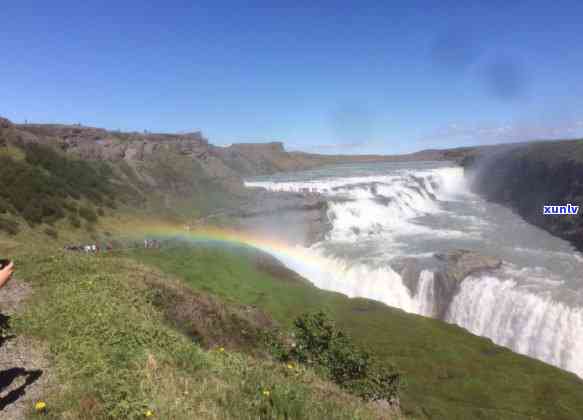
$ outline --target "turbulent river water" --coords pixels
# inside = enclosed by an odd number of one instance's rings
[[[583,256],[563,240],[527,223],[508,209],[486,201],[469,191],[462,169],[446,163],[418,162],[414,163],[384,163],[334,166],[316,170],[249,179],[245,185],[265,188],[273,191],[318,192],[328,200],[328,215],[332,228],[326,239],[312,246],[307,252],[317,255],[321,262],[318,266],[283,260],[288,265],[320,288],[340,292],[352,297],[367,297],[419,315],[435,316],[433,253],[456,249],[466,249],[501,258],[504,262],[501,268],[481,275],[466,277],[448,307],[443,320],[457,324],[476,334],[488,337],[499,344],[571,371],[583,378]],[[424,266],[414,287],[409,286],[391,266],[392,261],[405,257],[416,257]]]

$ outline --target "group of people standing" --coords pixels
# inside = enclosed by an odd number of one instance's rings
[[[114,250],[113,244],[109,243],[105,244],[70,245],[64,245],[64,251],[82,252],[92,254],[103,252],[108,252]],[[161,248],[161,242],[157,240],[153,239],[145,239],[143,242],[143,248],[148,249],[154,248],[158,249]],[[128,244],[127,248],[140,248],[141,246],[139,242]]]
[[[79,245],[64,245],[64,251],[70,251],[90,253],[95,253],[111,251],[114,249],[113,244],[109,243],[104,245],[95,244]],[[8,281],[11,277],[14,271],[14,266],[13,262],[9,261],[5,267],[0,266],[0,288],[2,288]],[[148,249],[153,248],[161,248],[161,241],[150,239],[144,239],[144,248]],[[135,244],[139,247],[139,243]]]
[[[145,249],[154,248],[160,248],[161,246],[160,242],[157,240],[145,239],[144,242],[144,247]]]
[[[68,245],[64,246],[64,251],[72,251],[90,253],[97,253],[105,251],[109,251],[113,250],[113,246],[110,244],[103,245],[95,244],[90,244],[86,245]]]

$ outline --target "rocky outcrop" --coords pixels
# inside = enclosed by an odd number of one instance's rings
[[[405,155],[325,155],[286,151],[282,142],[258,143],[240,143],[225,147],[212,146],[200,132],[180,134],[165,134],[145,132],[122,132],[78,125],[46,124],[12,124],[8,119],[0,118],[0,128],[7,131],[4,135],[15,141],[26,143],[36,142],[50,145],[82,158],[91,160],[124,161],[132,163],[145,161],[162,153],[172,153],[189,157],[198,162],[204,167],[212,168],[213,176],[228,178],[235,174],[240,177],[244,177],[310,169],[326,165],[346,163],[390,161],[394,162],[424,160],[458,160],[469,153],[473,153],[474,148],[467,148],[444,150],[427,150]]]
[[[444,274],[453,282],[458,283],[468,276],[484,271],[500,268],[502,262],[499,258],[482,255],[473,251],[465,250],[453,250],[446,253],[438,253],[434,255],[436,259],[445,263],[445,270]]]
[[[236,144],[223,148],[215,148],[215,153],[230,167],[234,169],[243,176],[267,175],[279,172],[285,172],[303,170],[313,168],[321,164],[318,159],[314,159],[296,154],[287,152],[281,142],[273,142],[269,143],[248,143]]]
[[[127,182],[137,181],[147,189],[165,193],[185,194],[192,193],[194,184],[212,183],[214,188],[223,189],[233,193],[239,193],[245,189],[238,173],[222,161],[214,146],[210,145],[200,132],[182,134],[126,133],[76,125],[55,125],[33,124],[17,125],[3,120],[0,129],[0,137],[4,142],[20,144],[37,143],[56,148],[67,154],[85,160],[108,161],[119,167],[129,168],[135,173],[131,176],[127,170],[121,171],[128,176]]]
[[[221,215],[228,215],[240,228],[294,243],[309,244],[322,239],[327,230],[326,202],[318,197],[292,193],[286,194],[271,193],[260,189],[246,189],[242,181],[243,176],[291,170],[305,167],[293,155],[286,152],[282,143],[250,144],[241,144],[223,148],[211,145],[200,132],[184,134],[126,133],[76,125],[44,125],[34,124],[16,125],[3,118],[0,122],[0,145],[8,143],[23,146],[32,143],[50,146],[74,157],[92,161],[109,161],[116,172],[115,182],[123,188],[130,188],[149,200],[159,209],[160,204],[169,209],[187,205],[189,200],[197,210],[203,209],[211,215],[220,210]]]
[[[460,285],[465,278],[472,275],[497,269],[501,267],[502,261],[495,257],[485,256],[473,251],[465,250],[453,250],[448,252],[435,254],[433,260],[422,260],[415,258],[405,258],[396,260],[391,263],[391,267],[400,274],[404,284],[408,287],[412,295],[417,295],[420,275],[423,268],[434,272],[433,290],[434,304],[434,312],[432,316],[439,319],[445,319],[450,304],[459,290]]]
[[[468,276],[482,272],[493,270],[501,267],[502,261],[497,258],[489,256],[485,256],[472,251],[464,250],[455,250],[442,254],[435,254],[435,258],[443,264],[441,269],[436,271],[434,277],[434,287],[436,306],[436,316],[440,319],[445,319],[449,305],[458,291],[461,283]]]
[[[392,269],[398,273],[401,277],[403,282],[407,287],[410,291],[412,295],[416,294],[418,289],[418,285],[420,274],[423,268],[419,259],[412,257],[406,257],[402,258],[399,258],[392,260],[390,265]]]
[[[12,124],[8,119],[0,117],[0,128],[2,128],[3,129],[12,127]]]
[[[475,158],[468,158],[463,162],[473,191],[494,202],[510,207],[527,221],[571,242],[578,250],[583,251],[583,207],[580,210],[578,215],[543,215],[544,205],[564,205],[568,204],[583,206],[583,144],[583,140],[532,143],[527,145],[517,146],[493,153],[484,153]]]
[[[94,160],[106,160],[113,161],[126,160],[131,161],[136,160],[141,161],[146,159],[155,153],[163,150],[175,152],[182,155],[188,155],[202,160],[209,152],[209,143],[200,132],[176,135],[149,133],[123,133],[90,127],[63,125],[47,125],[28,124],[15,126],[19,130],[20,138],[25,142],[36,142],[54,146],[85,159]],[[22,136],[25,132],[29,136]]]

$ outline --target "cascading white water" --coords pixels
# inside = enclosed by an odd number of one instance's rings
[[[381,267],[372,267],[365,264],[349,264],[344,261],[325,256],[315,249],[310,250],[318,257],[318,266],[306,265],[296,260],[288,258],[284,255],[275,254],[284,264],[312,282],[316,287],[326,290],[338,292],[350,297],[358,297],[372,299],[409,312],[432,317],[436,306],[434,289],[434,273],[429,270],[421,270],[417,291],[414,295],[403,281],[402,277],[389,266]]]
[[[322,289],[341,293],[350,297],[361,297],[380,301],[390,306],[397,307],[413,313],[421,304],[415,301],[410,292],[403,282],[401,276],[389,267],[373,268],[363,264],[350,264],[341,260],[323,256],[314,249],[314,253],[318,256],[318,265],[304,265],[299,261],[287,258],[283,255],[274,254],[286,265],[311,282],[317,287]]]
[[[464,189],[463,174],[462,168],[441,168],[437,170],[419,172],[405,171],[392,175],[323,179],[311,181],[299,181],[277,182],[272,181],[254,182],[246,182],[247,186],[262,187],[272,191],[303,192],[315,192],[323,194],[330,199],[329,204],[328,217],[333,223],[330,240],[355,240],[363,236],[390,234],[396,232],[408,234],[425,233],[432,231],[425,227],[407,222],[412,219],[427,214],[439,213],[440,209],[436,202],[437,198],[449,197]],[[441,231],[442,235],[460,233],[453,231]]]
[[[434,278],[434,273],[428,270],[424,270],[420,273],[415,300],[416,305],[415,312],[418,314],[431,317],[435,316],[436,300]]]
[[[567,244],[523,222],[511,212],[485,202],[467,191],[462,169],[454,167],[424,168],[417,170],[399,168],[368,173],[346,174],[343,166],[339,173],[320,175],[309,174],[290,179],[247,182],[248,186],[263,187],[273,191],[288,191],[302,193],[318,192],[328,199],[328,216],[332,224],[332,229],[326,240],[304,251],[318,257],[318,264],[307,266],[279,255],[284,263],[322,289],[339,292],[351,297],[369,298],[406,311],[426,316],[436,316],[435,277],[431,270],[422,270],[412,292],[397,272],[390,268],[389,261],[396,257],[431,255],[435,252],[468,247],[486,255],[498,255],[512,262],[514,258],[524,270],[539,270],[538,266],[546,264],[541,276],[533,280],[532,272],[511,271],[470,278],[463,280],[460,290],[451,303],[446,320],[515,350],[569,370],[583,376],[583,305],[570,306],[545,294],[545,283],[553,283],[547,275],[555,269],[570,277],[583,271],[583,257],[574,253]],[[552,287],[561,289],[562,280]]]
[[[549,297],[539,296],[520,288],[515,281],[499,279],[489,275],[484,275],[479,277],[469,277],[462,282],[460,291],[455,297],[448,311],[447,320],[463,327],[476,334],[491,338],[494,342],[511,348],[516,351],[564,368],[583,376],[583,308],[570,308],[565,304],[554,301]]]
[[[573,308],[549,298],[544,298],[518,286],[515,281],[499,279],[485,275],[478,277],[469,277],[462,281],[460,290],[451,303],[445,320],[463,327],[476,334],[490,338],[496,343],[571,371],[583,377],[583,358],[579,357],[583,352],[583,308]],[[376,300],[412,313],[432,317],[436,315],[435,279],[432,270],[421,270],[414,295],[405,284],[400,275],[389,267],[373,268],[360,264],[350,265],[343,261],[320,255],[318,267],[300,265],[281,256],[282,261],[321,289],[338,292],[351,297],[360,297]]]

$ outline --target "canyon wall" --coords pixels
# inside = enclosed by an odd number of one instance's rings
[[[523,145],[510,146],[466,158],[462,163],[465,168],[473,191],[494,202],[510,207],[527,221],[546,230],[552,234],[569,241],[579,250],[583,251],[583,213],[581,209],[577,215],[543,215],[543,205],[564,205],[568,204],[583,206],[583,140],[536,142]]]

